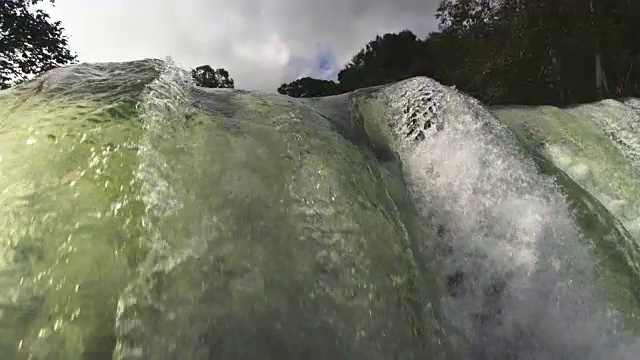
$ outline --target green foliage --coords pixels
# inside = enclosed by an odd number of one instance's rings
[[[208,65],[204,65],[196,68],[192,70],[192,76],[194,81],[197,86],[211,88],[234,88],[234,80],[230,76],[229,72],[223,68],[214,69]]]
[[[283,84],[276,90],[281,94],[282,94],[294,97],[313,97],[333,95],[339,93],[339,88],[337,82],[332,81],[316,79],[308,77],[304,77],[287,84]]]
[[[358,53],[352,59],[338,75],[338,79],[344,91],[351,91],[357,88],[389,83],[419,75],[432,75],[429,64],[429,52],[425,42],[421,41],[410,30],[404,30],[397,34],[386,34],[382,37],[377,36],[375,40],[370,42]]]
[[[282,94],[287,94],[294,97],[311,97],[332,95],[352,91],[359,88],[389,83],[419,75],[433,76],[430,51],[427,43],[418,39],[410,30],[404,30],[397,34],[385,34],[368,43],[338,74],[338,83],[332,81],[315,79],[307,77],[280,86],[277,91]]]
[[[462,83],[460,87],[488,102],[551,103],[568,103],[578,99],[591,100],[596,97],[594,82],[594,50],[592,44],[591,14],[588,1],[580,0],[569,0],[561,3],[549,0],[531,0],[526,2],[513,0],[492,1],[480,0],[467,0],[464,7],[460,5],[461,1],[444,0],[441,4],[437,15],[443,33],[454,35],[449,38],[460,51],[446,54],[452,61],[462,64],[456,76],[467,81]],[[471,19],[465,23],[461,18]]]
[[[640,15],[640,2],[633,0],[442,0],[436,14],[440,28],[425,39],[419,39],[409,31],[378,36],[353,57],[338,75],[337,92],[345,92],[360,88],[384,84],[420,75],[429,76],[443,83],[453,85],[488,104],[566,104],[591,101],[607,97],[640,96]],[[291,95],[316,93],[301,89]],[[303,84],[316,84],[307,79]]]
[[[17,83],[25,80],[31,75],[36,75],[43,72],[76,61],[76,56],[72,54],[68,48],[67,38],[63,34],[63,29],[59,21],[52,22],[48,14],[39,9],[34,9],[34,5],[38,4],[42,0],[1,0],[0,5],[0,89],[9,88],[13,81]]]

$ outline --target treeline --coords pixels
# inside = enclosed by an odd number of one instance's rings
[[[640,95],[640,0],[442,0],[436,14],[440,29],[421,40],[408,30],[395,34],[384,34],[365,45],[338,74],[338,81],[304,78],[279,86],[278,92],[296,97],[308,97],[333,95],[422,75],[431,77],[445,84],[453,85],[488,104],[554,104],[561,105],[610,98]],[[53,22],[46,13],[35,6],[44,0],[0,0],[0,90],[52,68],[76,61],[76,55],[71,53],[60,22]],[[234,83],[226,70],[205,65],[191,70],[196,85],[207,87],[233,87]]]
[[[598,99],[640,95],[640,0],[442,0],[436,14],[440,29],[421,40],[408,30],[395,34],[385,34],[368,43],[339,73],[337,82],[307,78],[280,85],[278,92],[296,97],[326,96],[352,91],[358,88],[384,84],[416,76],[428,76],[459,89],[489,104],[553,104],[560,105],[592,101]]]

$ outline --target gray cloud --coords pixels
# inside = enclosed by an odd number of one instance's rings
[[[70,45],[83,61],[122,61],[151,57],[162,58],[169,55],[187,67],[205,64],[228,69],[235,80],[238,88],[274,91],[280,83],[290,81],[300,76],[320,76],[315,56],[323,49],[329,49],[334,55],[340,68],[365,44],[379,34],[398,31],[407,28],[422,36],[437,28],[433,15],[439,1],[434,0],[186,0],[58,0],[55,8],[48,9],[53,18],[61,20],[70,38]]]

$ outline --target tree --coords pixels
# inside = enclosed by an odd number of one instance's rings
[[[623,44],[625,37],[622,24],[628,24],[627,29],[639,27],[630,18],[621,14],[632,14],[632,8],[639,9],[632,0],[526,0],[443,0],[440,5],[437,16],[440,21],[440,32],[448,35],[449,47],[457,50],[444,54],[451,59],[448,63],[457,65],[456,81],[461,84],[460,88],[489,103],[542,103],[565,104],[583,101],[591,101],[604,96],[620,96],[623,91],[610,91],[611,79],[615,80],[617,89],[621,89],[629,83],[627,74],[631,69],[629,57],[625,55],[634,41]]]
[[[398,33],[390,33],[383,36],[378,36],[355,55],[352,59],[338,74],[338,83],[333,81],[316,79],[305,77],[288,84],[282,84],[278,89],[279,93],[295,97],[304,97],[327,96],[352,91],[359,88],[384,84],[420,75],[429,76],[434,76],[434,58],[430,43],[420,40],[410,30],[405,30]]]
[[[539,66],[540,45],[531,28],[535,20],[525,10],[526,5],[524,1],[458,0],[445,0],[440,3],[436,16],[440,23],[440,32],[431,36],[437,40],[438,52],[441,58],[438,75],[450,83],[456,84],[460,89],[477,97],[486,102],[517,102],[537,95],[536,91],[530,91],[530,87],[540,85],[545,73]]]
[[[40,9],[34,9],[34,6],[43,0],[0,0],[0,88],[4,89],[10,87],[12,82],[23,81],[31,75],[35,75],[66,64],[74,62],[78,58],[68,50],[67,38],[63,34],[64,30],[59,21],[52,22],[48,14]],[[55,0],[49,0],[52,4]]]
[[[196,68],[192,70],[192,76],[194,81],[197,86],[211,88],[234,88],[234,80],[230,76],[229,72],[223,68],[219,68],[214,70],[211,66],[207,65],[203,65]]]
[[[433,68],[430,63],[431,57],[427,43],[418,39],[410,30],[404,30],[398,33],[389,33],[382,36],[378,36],[359,51],[338,75],[338,80],[343,91],[351,91],[358,88],[384,84],[420,75],[433,76]]]
[[[605,98],[640,95],[640,22],[636,21],[640,16],[640,0],[442,0],[436,14],[440,28],[425,39],[419,39],[408,30],[376,37],[354,56],[338,75],[337,92],[347,92],[360,88],[385,84],[420,75],[429,76],[445,84],[452,85],[488,104],[544,104],[563,105]],[[337,90],[335,84],[328,90],[320,90],[321,80],[306,78],[280,87],[279,92],[288,92],[293,96],[323,96]]]
[[[294,97],[314,97],[334,95],[340,92],[339,86],[336,82],[327,80],[316,79],[308,77],[304,77],[287,84],[283,84],[276,90],[281,94],[282,94]]]

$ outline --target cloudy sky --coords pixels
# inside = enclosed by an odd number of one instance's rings
[[[360,49],[378,34],[397,32],[406,28],[422,37],[437,27],[433,16],[438,0],[56,0],[56,7],[45,6],[52,18],[60,20],[69,37],[71,49],[79,55],[80,61],[93,62],[134,60],[151,57],[162,58],[169,55],[188,68],[206,64],[227,69],[235,80],[237,88],[275,91],[279,84],[304,76],[334,78],[338,70]]]

